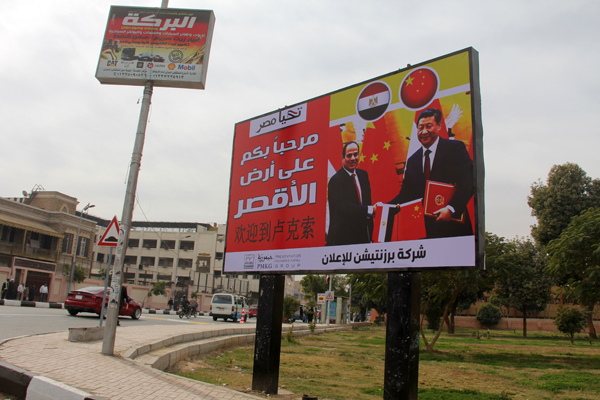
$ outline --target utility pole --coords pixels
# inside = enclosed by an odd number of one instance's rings
[[[120,227],[120,231],[111,283],[111,291],[108,308],[105,332],[102,349],[102,354],[109,355],[113,355],[114,346],[119,313],[120,309],[120,301],[122,282],[122,271],[132,219],[135,198],[145,136],[147,122],[153,89],[153,81],[146,81],[145,85],[137,131],[134,146],[128,179]]]

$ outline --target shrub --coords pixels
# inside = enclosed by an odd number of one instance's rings
[[[553,322],[559,331],[569,336],[572,346],[574,343],[574,335],[579,332],[587,326],[587,315],[579,310],[578,308],[572,307],[559,307],[557,311],[557,316]]]
[[[481,306],[477,313],[477,319],[480,324],[486,327],[492,327],[498,324],[502,318],[501,312],[499,308],[493,305],[488,303]]]
[[[285,320],[291,321],[295,312],[299,310],[300,304],[300,302],[294,298],[290,296],[286,296],[284,299],[283,306],[283,316]]]

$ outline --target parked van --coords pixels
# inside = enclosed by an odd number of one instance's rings
[[[226,293],[218,293],[213,295],[210,307],[210,314],[215,322],[218,318],[223,318],[226,322],[229,318],[236,322],[238,318],[241,318],[242,310],[245,309],[246,315],[249,311],[247,300],[242,296]]]

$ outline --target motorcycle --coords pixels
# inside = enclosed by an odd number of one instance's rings
[[[192,307],[188,307],[188,308],[184,310],[183,308],[184,307],[180,308],[177,314],[178,314],[180,319],[181,319],[184,317],[188,318],[188,319],[195,314],[195,309]]]

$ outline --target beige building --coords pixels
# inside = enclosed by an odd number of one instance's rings
[[[97,229],[95,222],[87,220],[76,210],[78,203],[77,199],[54,191],[45,191],[39,184],[30,194],[24,193],[24,197],[14,198],[0,198],[0,280],[4,282],[8,278],[15,279],[16,286],[21,282],[34,293],[33,300],[39,300],[39,289],[43,283],[48,286],[48,301],[61,301],[65,299],[69,277],[70,267],[75,254],[75,265],[81,266],[89,273],[92,263],[93,246]],[[74,245],[79,231],[78,246]]]
[[[88,279],[80,283],[73,283],[72,288],[103,285],[108,264],[110,248],[97,244],[111,221],[76,211],[79,202],[76,198],[54,191],[46,191],[39,185],[32,193],[20,198],[0,198],[0,279],[3,283],[8,277],[36,288],[34,300],[39,300],[39,287],[45,283],[49,288],[49,301],[62,302],[66,297],[71,262],[75,256],[75,265],[82,267]],[[167,308],[168,298],[180,299],[185,293],[188,297],[197,292],[200,309],[208,311],[213,293],[224,291],[235,292],[247,297],[251,304],[258,303],[259,275],[232,275],[223,273],[223,266],[226,225],[189,222],[146,222],[133,221],[123,265],[123,283],[128,285],[128,293],[136,300],[148,307]],[[292,276],[286,276],[285,294],[301,300],[302,296],[299,284]],[[154,282],[166,282],[167,295],[151,298],[147,295]]]

